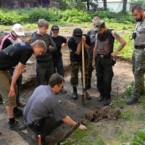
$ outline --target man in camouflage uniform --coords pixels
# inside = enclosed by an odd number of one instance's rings
[[[78,77],[79,69],[82,70],[82,42],[84,42],[84,47],[85,47],[84,51],[85,63],[85,73],[86,85],[87,87],[87,83],[88,77],[87,79],[88,69],[88,55],[86,49],[89,49],[90,47],[90,39],[88,35],[83,34],[81,29],[79,28],[75,28],[73,32],[73,36],[69,39],[68,44],[70,51],[71,70],[71,84],[73,88],[73,92],[72,97],[75,101],[78,97],[77,91],[78,81]],[[91,98],[88,93],[87,91],[87,96],[86,96],[88,100],[91,99]]]
[[[131,105],[137,102],[138,101],[138,97],[142,94],[140,93],[143,92],[144,85],[144,81],[145,63],[145,16],[143,8],[139,5],[135,5],[132,10],[132,14],[134,18],[137,22],[137,24],[134,31],[133,35],[134,47],[135,48],[133,54],[132,59],[133,67],[132,65],[133,71],[133,72],[135,80],[132,93],[130,98],[126,100],[126,103],[129,105]]]
[[[87,34],[90,36],[91,45],[90,49],[87,50],[89,59],[88,60],[88,82],[87,87],[88,89],[91,88],[91,83],[92,73],[94,69],[93,69],[92,65],[93,53],[93,49],[95,45],[96,35],[97,33],[96,24],[100,19],[100,18],[96,16],[92,19],[93,27],[91,30],[89,30]]]

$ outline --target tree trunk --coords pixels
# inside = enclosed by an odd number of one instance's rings
[[[105,10],[107,10],[107,0],[103,0],[104,11]]]
[[[87,0],[87,11],[91,10],[90,9],[90,0]]]
[[[124,12],[126,12],[127,0],[123,0],[123,7],[122,12],[126,13]]]

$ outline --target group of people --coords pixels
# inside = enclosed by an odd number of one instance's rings
[[[67,45],[68,45],[70,52],[71,79],[70,81],[72,88],[72,99],[78,99],[77,87],[78,85],[78,74],[80,69],[82,72],[82,42],[84,45],[85,71],[86,89],[87,91],[91,86],[91,78],[93,69],[96,69],[97,87],[100,94],[99,101],[105,106],[111,103],[111,87],[113,75],[113,66],[116,62],[114,59],[126,44],[126,42],[115,30],[107,28],[104,21],[97,17],[92,18],[93,27],[87,34],[83,34],[82,28],[74,28],[72,35],[69,39],[59,35],[59,28],[56,24],[51,27],[50,35],[48,32],[49,25],[47,20],[41,19],[38,20],[38,30],[32,34],[32,40],[31,44],[24,42],[23,43],[19,36],[24,36],[24,28],[19,24],[15,24],[12,29],[11,33],[4,37],[1,43],[0,52],[0,94],[7,111],[8,123],[10,129],[19,129],[19,122],[14,118],[23,114],[26,125],[37,134],[41,134],[43,139],[63,122],[67,123],[71,126],[75,126],[77,123],[66,114],[57,95],[59,92],[66,93],[64,86],[64,70],[61,49]],[[132,13],[137,23],[133,35],[134,50],[133,57],[133,71],[135,79],[132,95],[126,102],[129,105],[137,102],[140,95],[143,91],[144,85],[145,57],[145,40],[144,42],[145,34],[145,18],[144,11],[141,6],[138,5],[133,7]],[[28,100],[22,114],[22,110],[17,106],[24,107],[24,104],[19,100],[22,78],[22,73],[26,64],[26,63],[33,53],[35,54],[37,63],[36,74],[37,86],[32,95]],[[115,40],[117,40],[120,44],[116,50],[113,50]],[[86,99],[90,100],[92,96],[86,91]],[[79,128],[82,130],[87,130],[86,126],[80,124]]]

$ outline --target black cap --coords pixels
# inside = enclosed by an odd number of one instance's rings
[[[59,31],[59,27],[57,25],[53,25],[51,29],[53,31]]]
[[[81,29],[79,28],[75,28],[73,31],[73,35],[76,36],[82,36],[82,32],[83,33]]]

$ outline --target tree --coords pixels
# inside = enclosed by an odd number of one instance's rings
[[[127,0],[123,0],[123,7],[122,12],[126,13],[124,12],[126,12]]]
[[[105,10],[107,10],[107,0],[103,0],[104,11]]]

